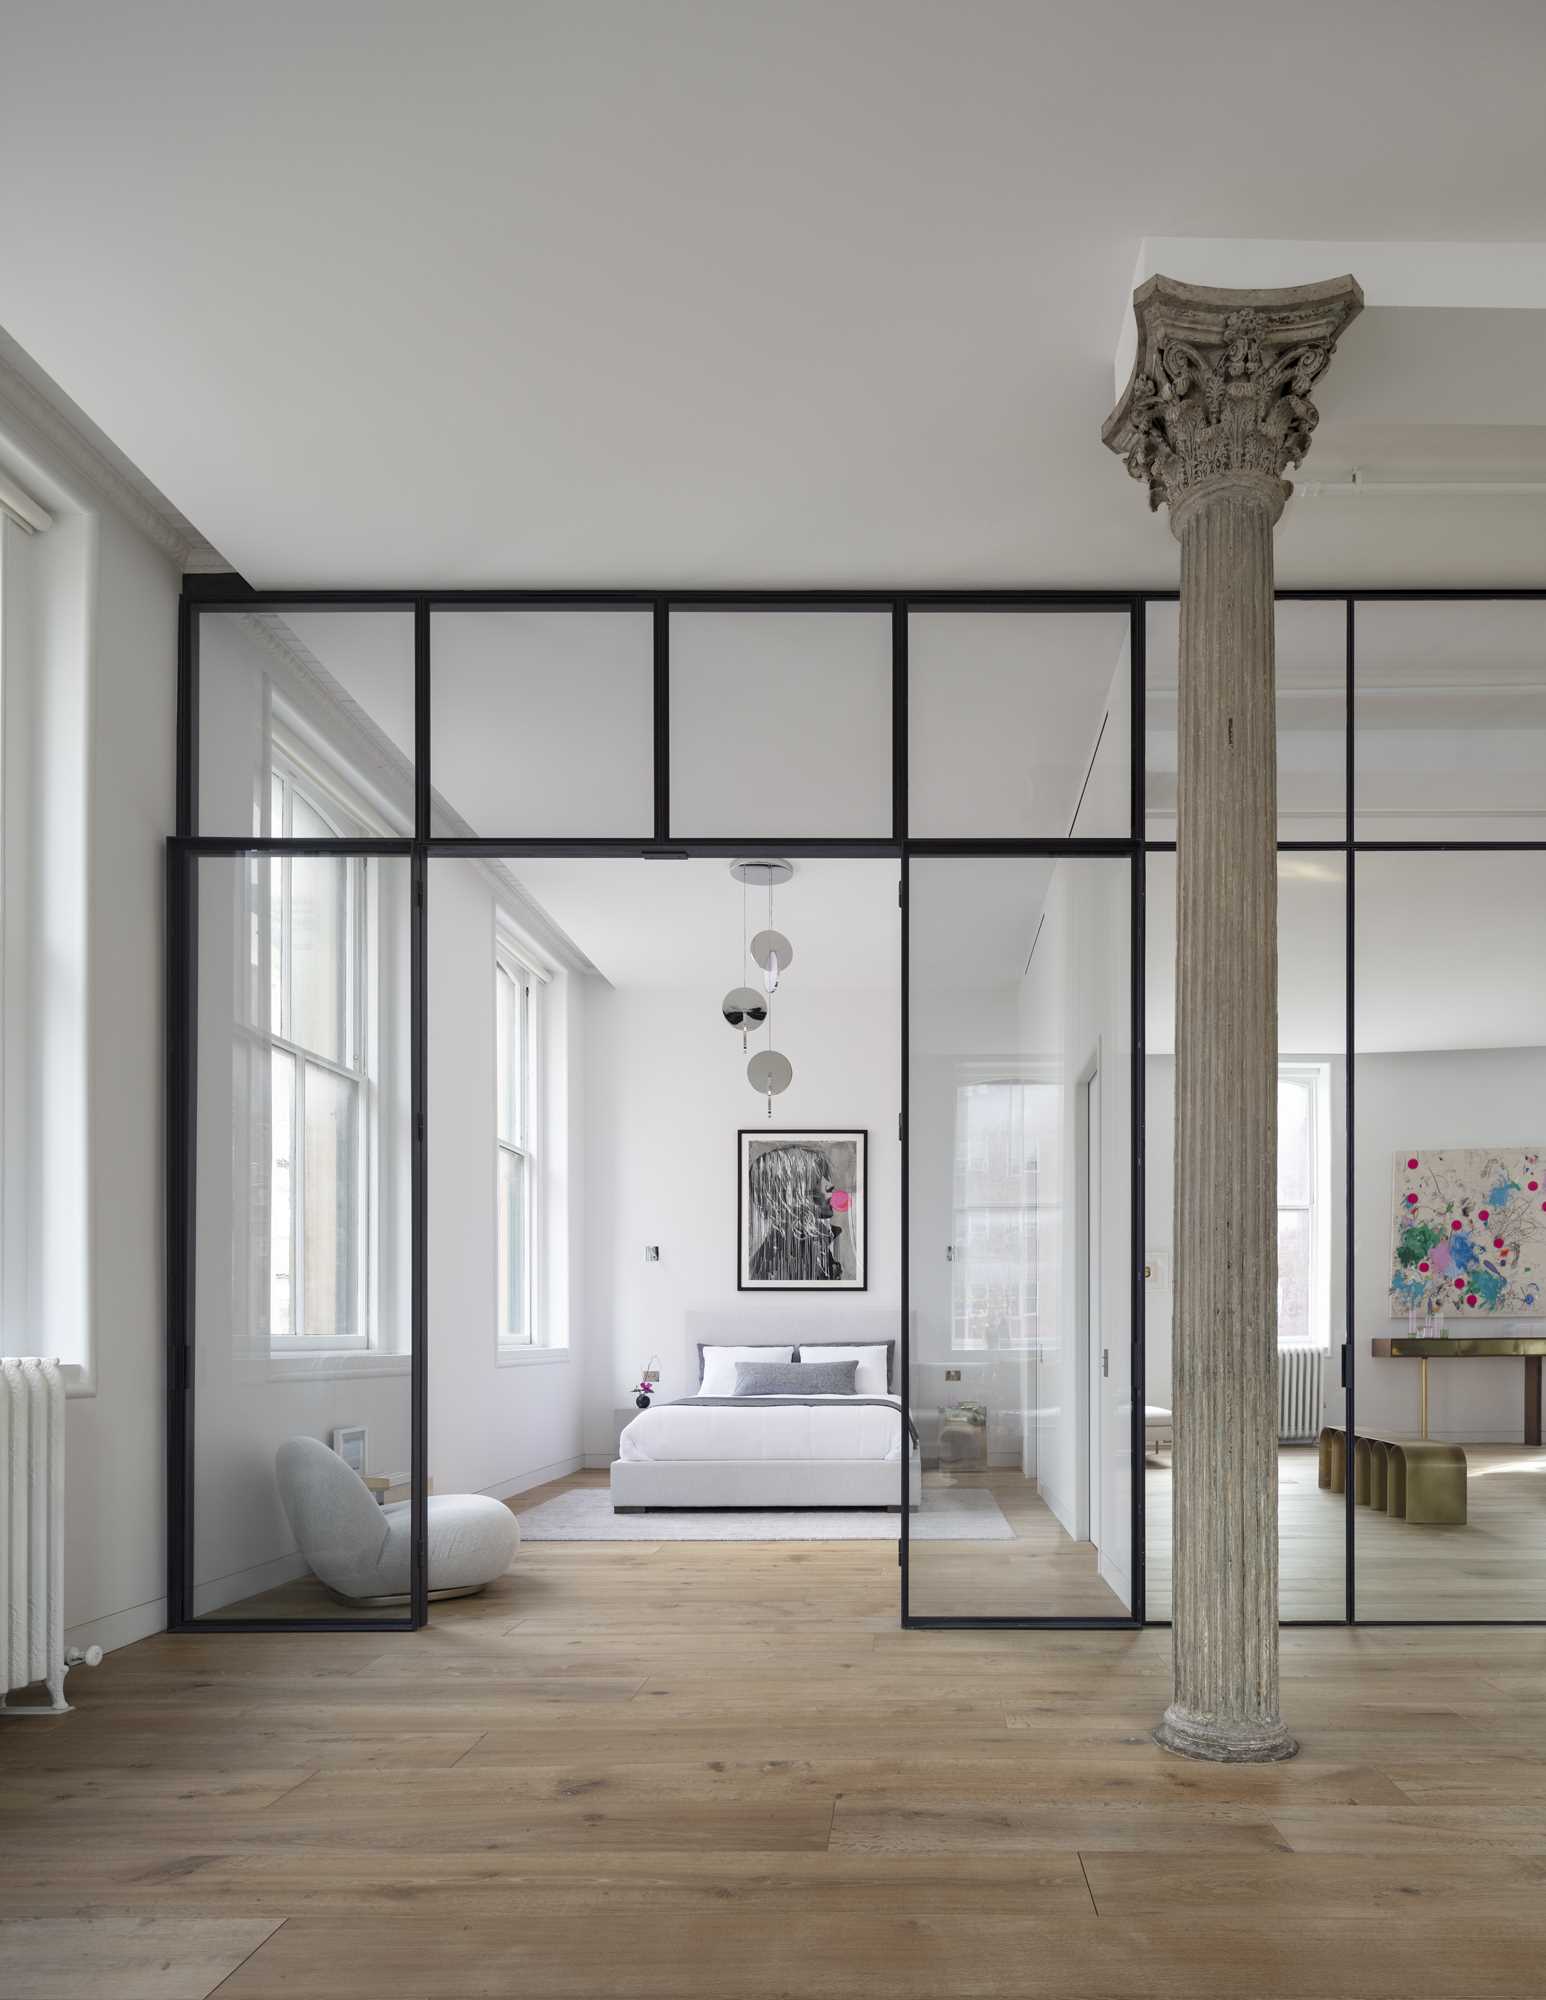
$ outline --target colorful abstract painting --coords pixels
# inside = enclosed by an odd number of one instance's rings
[[[1539,1150],[1478,1148],[1404,1152],[1395,1156],[1391,1316],[1440,1311],[1456,1319],[1546,1317],[1546,1183]]]

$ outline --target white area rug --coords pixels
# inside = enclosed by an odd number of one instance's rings
[[[574,1488],[518,1516],[522,1540],[611,1542],[897,1540],[899,1516],[881,1510],[815,1510],[673,1511],[615,1514],[606,1487]],[[911,1515],[911,1538],[932,1541],[977,1541],[1015,1539],[1013,1530],[990,1491],[970,1488],[927,1490],[921,1507]]]

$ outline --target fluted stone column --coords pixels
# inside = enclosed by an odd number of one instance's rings
[[[1152,277],[1134,296],[1139,338],[1134,377],[1102,435],[1169,514],[1181,547],[1175,1176],[1173,1690],[1156,1741],[1181,1754],[1227,1762],[1288,1758],[1298,1748],[1279,1714],[1276,1328],[1277,873],[1273,529],[1291,490],[1283,471],[1303,460],[1317,416],[1308,392],[1363,299],[1352,277],[1278,291],[1220,291]]]

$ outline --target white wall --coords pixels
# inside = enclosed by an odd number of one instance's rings
[[[831,1298],[737,1291],[737,1131],[767,1128],[766,1103],[749,1089],[740,1042],[719,1016],[723,985],[680,991],[590,985],[587,1005],[585,1246],[588,1320],[593,1336],[585,1372],[585,1449],[592,1463],[610,1463],[613,1453],[612,1416],[652,1352],[660,1355],[662,1398],[686,1395],[696,1388],[696,1362],[685,1320],[687,1312],[721,1314],[727,1336],[754,1322],[762,1339],[773,1315],[788,1321],[793,1341],[816,1330],[841,1336],[847,1307],[899,1309],[900,1029],[896,989],[836,992],[803,986],[791,973],[777,996],[778,1042],[794,1063],[794,1082],[774,1103],[773,1127],[868,1128],[868,1292]],[[660,1262],[645,1262],[645,1245],[659,1245]]]
[[[163,837],[172,830],[178,569],[163,552],[100,497],[23,418],[0,414],[0,463],[55,513],[55,526],[33,539],[5,530],[5,1152],[3,1282],[5,1351],[57,1355],[68,1362],[65,1620],[70,1644],[122,1645],[164,1624],[163,1235]]]

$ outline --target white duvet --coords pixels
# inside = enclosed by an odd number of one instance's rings
[[[840,1395],[815,1399],[812,1404],[778,1406],[776,1399],[743,1398],[734,1405],[694,1408],[696,1397],[679,1404],[658,1405],[631,1421],[621,1432],[619,1456],[624,1461],[900,1460],[902,1425],[899,1402],[888,1397],[884,1407]]]

